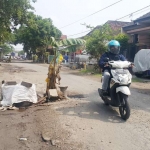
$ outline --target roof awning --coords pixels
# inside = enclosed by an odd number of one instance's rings
[[[142,27],[144,28],[135,29],[128,31],[126,31],[126,33],[131,34],[136,34],[144,32],[145,34],[145,32],[149,34],[150,34],[150,27]]]

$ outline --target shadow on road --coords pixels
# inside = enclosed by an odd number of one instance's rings
[[[146,88],[145,86],[145,88],[133,87],[133,89],[134,89],[139,93],[150,95],[150,88]]]
[[[56,111],[59,111],[62,115],[75,116],[82,118],[90,119],[99,120],[106,122],[117,123],[124,123],[124,122],[121,118],[119,113],[118,112],[118,108],[115,108],[110,106],[106,106],[100,98],[97,92],[93,92],[95,93],[90,93],[89,95],[79,94],[75,94],[71,96],[68,97],[72,98],[76,98],[74,102],[76,104],[72,104],[71,106],[67,104],[62,107],[56,108]]]
[[[99,102],[95,103],[97,102],[91,103],[93,102],[84,102],[80,103],[73,107],[67,106],[69,107],[64,107],[58,108],[55,110],[61,112],[61,114],[71,116],[76,116],[81,118],[101,120],[101,121],[115,123],[124,123],[124,121],[120,118],[119,114],[116,109],[113,108],[109,106],[104,105],[103,103]]]
[[[69,96],[70,98],[74,98],[76,100],[75,103],[77,104],[69,106],[67,104],[64,106],[60,108],[60,107],[56,109],[58,111],[62,113],[60,114],[71,116],[76,116],[81,118],[101,120],[101,121],[115,123],[124,123],[125,121],[121,119],[119,112],[119,108],[116,107],[106,106],[98,95],[97,91],[95,91],[95,92],[87,94],[74,94]],[[134,94],[129,97],[129,102],[131,110],[131,118],[132,116],[132,110],[136,111],[140,110],[145,111],[150,111],[149,106],[146,106],[147,102],[147,100],[141,100],[137,102],[137,98],[134,96],[137,96],[133,93]],[[142,97],[141,93],[140,96]]]

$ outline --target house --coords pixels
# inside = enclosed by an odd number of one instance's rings
[[[113,30],[115,35],[119,34],[120,32],[121,34],[121,28],[126,25],[130,23],[128,22],[118,21],[114,21],[110,20],[108,21],[104,24],[108,24],[112,30]],[[96,30],[101,28],[101,25],[96,26],[95,28],[83,37],[82,38],[86,37],[85,36],[89,36],[90,35]]]
[[[141,49],[146,49],[150,48],[150,12],[138,18],[132,22],[127,25],[126,25],[122,27],[122,32],[128,34],[130,38],[129,41],[130,45],[127,51],[127,56],[125,56],[129,59],[127,60],[133,61],[134,59],[135,54]]]

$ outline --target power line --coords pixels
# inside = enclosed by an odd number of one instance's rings
[[[116,19],[116,21],[124,18],[131,15],[132,14],[133,14],[146,8],[150,7],[150,5],[149,5],[145,7],[136,11],[122,17],[118,19]]]
[[[73,36],[83,33],[91,31],[92,30],[86,30],[88,31],[84,31],[76,34],[70,35],[68,36]]]
[[[135,16],[140,14],[146,11],[150,12],[149,11],[149,8],[148,8],[144,10],[133,15]]]
[[[142,10],[146,8],[150,7],[150,5],[149,5],[145,7],[136,11],[124,16],[120,18],[115,20],[116,21],[124,18],[131,15],[132,14],[133,14]],[[86,30],[88,31],[81,32],[76,34],[70,35],[67,37],[72,36],[73,36],[84,33],[85,32],[92,31],[90,30]],[[139,14],[140,14],[140,13],[139,12]]]
[[[144,10],[135,14],[132,16],[132,13],[129,17],[132,22],[134,19],[132,19],[132,17],[134,17],[140,14],[146,12],[144,11],[149,11],[149,8],[148,8]],[[131,18],[130,17],[131,15]]]
[[[119,0],[121,1],[118,1],[106,7],[95,12],[87,16],[76,21],[64,26],[59,29],[61,29],[76,23],[82,20],[84,20],[84,19],[89,17],[95,14],[108,8],[122,1],[123,0]]]

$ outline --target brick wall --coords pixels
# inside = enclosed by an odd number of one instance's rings
[[[138,42],[143,44],[147,46],[148,47],[150,47],[150,35],[146,35],[142,34],[144,35],[140,34],[142,35],[138,35]]]

